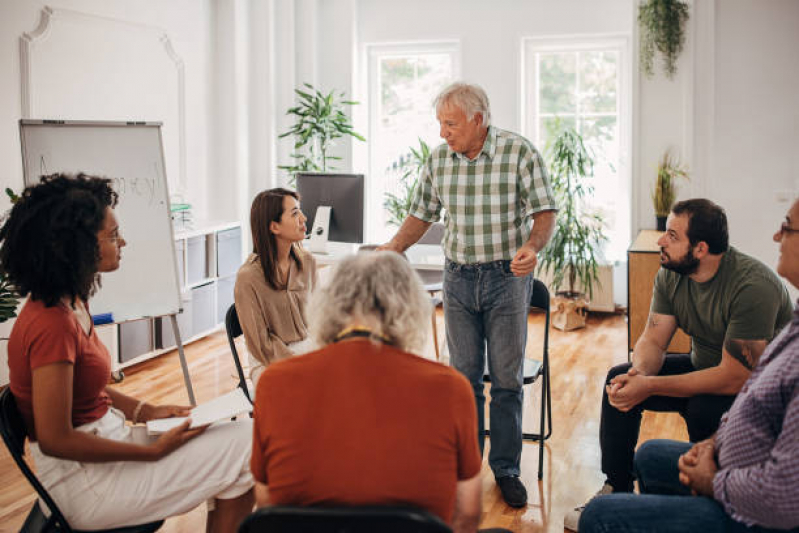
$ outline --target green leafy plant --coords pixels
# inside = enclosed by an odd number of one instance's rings
[[[556,292],[572,298],[581,295],[575,289],[578,281],[591,298],[595,284],[599,284],[598,257],[607,238],[604,234],[604,221],[600,215],[589,211],[584,200],[593,194],[593,187],[583,181],[593,174],[593,158],[585,146],[582,137],[573,129],[567,128],[560,133],[547,151],[547,156],[553,190],[559,210],[553,235],[548,245],[539,254],[538,271],[544,273],[552,272],[552,285]],[[567,290],[559,291],[564,286]]]
[[[16,310],[19,304],[19,295],[15,289],[8,280],[4,272],[0,269],[0,323],[4,322],[12,318],[16,317]],[[5,191],[9,198],[12,204],[16,203],[20,198],[15,194],[12,189],[6,187]],[[7,217],[3,217],[3,223]]]
[[[676,72],[677,60],[684,47],[685,37],[685,26],[689,18],[689,9],[688,4],[680,0],[646,0],[639,6],[638,19],[640,30],[640,62],[642,70],[648,77],[652,77],[654,73],[654,58],[656,51],[662,53],[663,65],[666,75],[670,80]]]
[[[401,172],[400,183],[401,191],[397,194],[386,192],[383,206],[389,214],[388,224],[400,227],[409,213],[412,201],[418,186],[418,179],[430,155],[431,150],[428,144],[419,138],[419,148],[409,147],[409,153],[401,157],[397,166],[397,172]]]
[[[676,197],[676,180],[679,178],[689,179],[686,169],[680,163],[670,150],[667,150],[658,165],[658,171],[655,186],[651,195],[656,216],[661,217],[668,217]]]
[[[278,138],[294,136],[294,151],[290,156],[295,160],[293,165],[282,165],[277,167],[290,173],[292,183],[297,172],[318,171],[323,172],[334,169],[330,162],[341,158],[329,154],[329,150],[335,143],[335,139],[345,136],[350,136],[365,142],[364,137],[354,131],[348,116],[344,112],[346,106],[358,105],[358,102],[343,99],[344,93],[331,92],[324,94],[308,83],[304,83],[305,90],[295,89],[299,104],[290,108],[286,114],[296,117],[295,124]]]

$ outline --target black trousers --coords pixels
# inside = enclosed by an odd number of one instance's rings
[[[609,403],[607,393],[603,387],[603,395],[600,428],[600,444],[602,456],[602,470],[615,491],[633,491],[633,458],[636,444],[638,440],[642,414],[644,410],[663,412],[678,412],[685,421],[691,442],[697,442],[708,438],[714,434],[718,427],[721,416],[730,408],[735,398],[735,395],[700,395],[684,398],[657,396],[652,396],[626,413],[618,410]],[[696,370],[691,363],[689,354],[666,355],[660,376],[685,374]],[[614,367],[608,372],[606,383],[616,376],[627,372],[632,364],[626,363]]]

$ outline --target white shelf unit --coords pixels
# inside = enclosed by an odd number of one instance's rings
[[[241,226],[239,222],[205,223],[195,229],[175,232],[175,248],[183,310],[177,317],[181,336],[184,345],[223,328],[225,312],[233,302],[233,290],[236,274],[243,258]],[[160,317],[98,327],[98,334],[111,353],[113,371],[117,373],[124,368],[144,361],[174,349],[175,344],[170,317]]]

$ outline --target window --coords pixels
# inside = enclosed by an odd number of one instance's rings
[[[589,182],[594,188],[594,195],[587,207],[600,213],[606,222],[609,241],[604,251],[607,261],[623,260],[630,236],[630,175],[628,163],[629,127],[629,110],[627,81],[629,77],[627,40],[619,37],[576,41],[555,39],[549,40],[530,39],[524,41],[524,105],[523,118],[525,133],[542,152],[546,153],[546,149],[563,128],[570,127],[578,131],[594,155],[594,175]]]
[[[373,45],[368,47],[369,125],[369,174],[367,178],[367,218],[366,239],[370,242],[384,242],[396,232],[397,227],[389,225],[390,215],[383,207],[386,193],[402,196],[401,167],[411,159],[411,148],[418,148],[420,138],[432,148],[440,142],[438,125],[432,105],[435,96],[458,76],[458,48],[456,43],[429,43],[402,45]]]

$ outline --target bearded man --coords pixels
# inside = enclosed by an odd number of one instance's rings
[[[788,291],[777,275],[766,265],[730,246],[726,214],[721,207],[706,199],[691,199],[675,204],[667,221],[667,230],[659,240],[661,267],[655,278],[652,302],[646,328],[634,347],[631,363],[616,366],[609,371],[603,396],[600,427],[601,466],[607,480],[597,495],[633,491],[633,458],[644,410],[678,412],[685,421],[691,442],[699,442],[712,436],[767,345],[791,319],[793,307]],[[691,354],[665,354],[678,326],[692,338]],[[566,529],[577,531],[582,505],[565,515]]]

